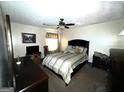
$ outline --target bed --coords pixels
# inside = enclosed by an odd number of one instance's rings
[[[47,55],[44,59],[42,63],[42,65],[46,66],[47,67],[56,73],[62,76],[63,79],[67,85],[68,85],[71,80],[71,75],[74,71],[74,69],[78,68],[79,65],[83,63],[88,61],[88,57],[89,45],[89,41],[77,39],[69,41],[68,40],[68,45],[67,49],[63,52],[56,53]]]

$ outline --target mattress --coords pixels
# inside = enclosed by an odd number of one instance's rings
[[[45,57],[43,61],[42,65],[44,65],[51,69],[52,70],[56,73],[62,76],[62,77],[66,84],[70,84],[69,83],[71,80],[71,73],[72,73],[74,68],[80,64],[86,61],[87,60],[88,60],[87,54],[83,54],[69,53],[53,53],[55,54],[51,54]]]

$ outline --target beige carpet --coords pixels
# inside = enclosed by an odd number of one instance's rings
[[[49,77],[49,91],[52,92],[74,92],[72,91],[77,92],[102,92],[109,91],[108,86],[108,74],[107,72],[97,68],[90,66],[92,65],[86,64],[72,77],[72,79],[68,86],[66,86],[64,82],[61,78],[56,75],[51,71],[47,68],[42,66],[41,67],[47,74]]]

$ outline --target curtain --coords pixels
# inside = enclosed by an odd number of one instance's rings
[[[46,34],[46,38],[49,38],[58,39],[58,34],[56,33],[51,33],[47,32]]]

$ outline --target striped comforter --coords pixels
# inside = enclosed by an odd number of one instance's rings
[[[69,85],[69,83],[71,79],[71,73],[72,73],[74,68],[81,63],[83,63],[86,59],[87,61],[87,55],[85,54],[81,54],[67,53],[54,53],[56,54],[51,54],[46,57],[45,58],[43,61],[42,65],[44,65],[51,69],[58,74],[60,74],[67,85],[68,83]]]

